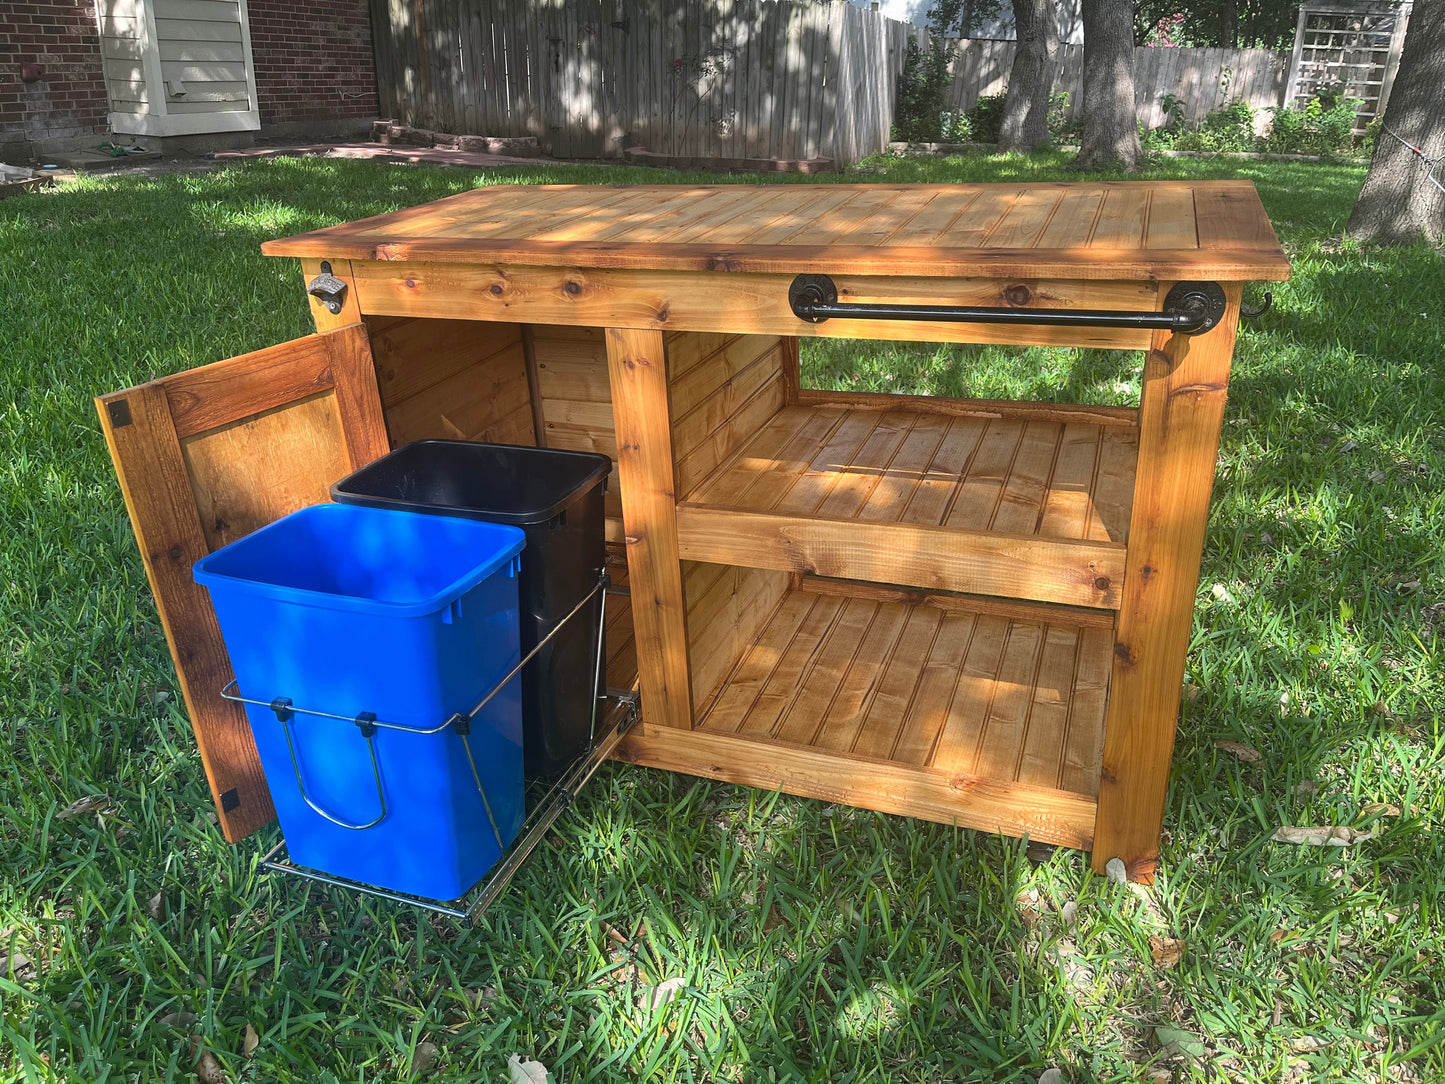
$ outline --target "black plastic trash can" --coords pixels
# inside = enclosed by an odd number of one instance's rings
[[[581,600],[596,583],[605,561],[604,495],[611,468],[611,458],[598,454],[454,440],[423,440],[403,446],[337,482],[331,489],[332,500],[345,503],[460,516],[521,527],[526,534],[519,584],[521,620],[520,644],[523,655],[533,649]],[[548,776],[560,770],[586,748],[594,697],[602,693],[605,677],[593,687],[598,622],[601,592],[527,666],[522,674],[524,763],[528,777]]]

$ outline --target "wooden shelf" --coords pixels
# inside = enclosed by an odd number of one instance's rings
[[[857,597],[789,590],[712,695],[699,703],[697,728],[691,732],[652,727],[634,746],[631,759],[731,781],[994,831],[1085,847],[1092,836],[1113,644],[1109,628]]]
[[[991,414],[950,412],[946,399],[933,409],[819,402],[783,408],[678,506],[679,543],[683,559],[1117,609],[1120,595],[1137,455],[1137,430],[1100,410],[1001,404]]]

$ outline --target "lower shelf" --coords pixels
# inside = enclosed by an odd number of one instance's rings
[[[794,589],[787,593],[708,702],[698,705],[699,722],[694,730],[649,726],[626,742],[624,756],[638,763],[906,815],[1085,848],[1092,838],[1113,638],[1110,629],[860,597],[841,597]]]

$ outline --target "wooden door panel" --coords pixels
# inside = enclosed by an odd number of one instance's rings
[[[243,708],[218,696],[232,674],[208,593],[192,580],[191,566],[208,553],[298,508],[326,500],[332,481],[388,452],[388,441],[366,329],[357,323],[96,398],[97,407],[179,679],[224,834],[233,843],[268,823],[275,815]]]

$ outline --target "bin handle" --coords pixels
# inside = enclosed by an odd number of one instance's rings
[[[594,689],[601,671],[601,646],[605,620],[605,592],[612,582],[604,569],[587,595],[581,600],[467,713],[456,713],[437,726],[423,729],[380,720],[373,712],[364,712],[354,718],[314,709],[295,707],[290,698],[281,696],[269,702],[247,697],[237,692],[238,679],[233,678],[220,691],[220,697],[236,702],[268,708],[276,714],[285,734],[299,790],[308,807],[330,822],[351,830],[363,830],[374,826],[386,817],[387,808],[374,746],[377,729],[387,729],[418,735],[433,735],[453,727],[462,741],[469,765],[499,848],[506,850],[468,741],[471,722],[521,671],[592,599],[600,594],[602,599],[594,673]],[[375,819],[365,824],[352,824],[342,820],[321,807],[306,793],[287,721],[298,713],[355,723],[367,739],[381,811]],[[589,745],[595,731],[596,696],[589,726]]]
[[[343,828],[358,831],[370,828],[378,824],[387,816],[387,805],[380,776],[375,747],[375,737],[377,730],[375,713],[364,712],[357,716],[354,721],[367,743],[380,809],[376,817],[370,821],[362,824],[350,823],[336,816],[321,806],[307,794],[288,722],[294,717],[289,698],[282,697],[273,700],[269,706],[279,721],[286,739],[299,793],[307,805],[326,820]]]

